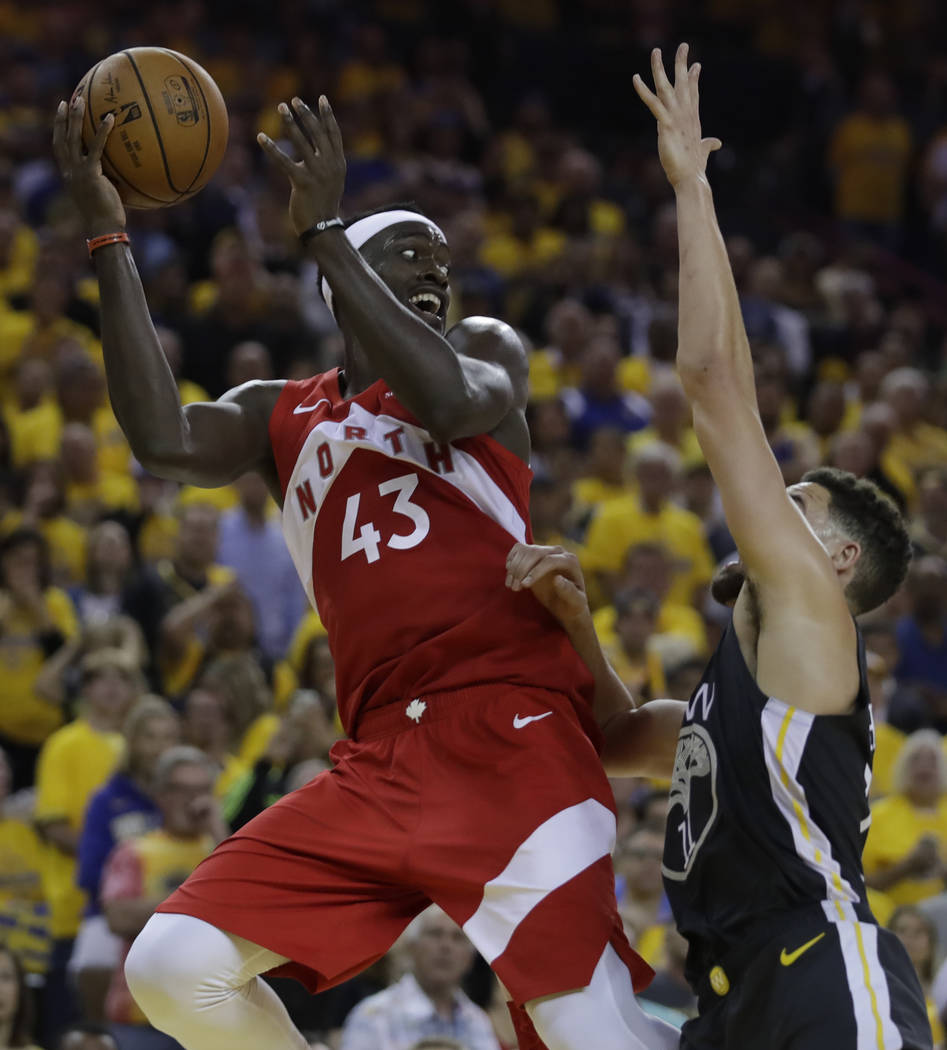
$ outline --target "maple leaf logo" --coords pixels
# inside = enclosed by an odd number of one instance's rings
[[[408,717],[418,723],[427,708],[427,703],[415,697],[407,707],[405,712]]]

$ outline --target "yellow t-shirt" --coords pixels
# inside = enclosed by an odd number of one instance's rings
[[[100,732],[80,718],[53,733],[41,749],[37,767],[37,793],[35,819],[39,824],[66,819],[73,830],[80,831],[87,805],[92,795],[111,775],[123,755],[124,739],[119,732]],[[86,898],[84,892],[76,886],[76,858],[48,845],[44,863],[43,884],[51,915],[51,928],[54,938],[66,938],[76,935]]]
[[[28,291],[32,285],[39,249],[39,241],[33,230],[24,223],[14,232],[8,265],[0,271],[0,300]]]
[[[622,569],[627,551],[637,544],[653,542],[662,544],[678,564],[667,598],[667,602],[690,606],[696,589],[709,583],[713,574],[714,565],[700,519],[692,513],[668,503],[656,514],[645,514],[635,497],[624,497],[604,503],[590,525],[586,540],[589,565],[597,572],[618,572]]]
[[[222,767],[215,781],[214,790],[215,798],[224,799],[235,783],[247,774],[248,766],[234,754],[227,754]]]
[[[212,400],[205,389],[199,385],[187,379],[179,379],[177,383],[181,404],[184,405],[201,402],[208,402]]]
[[[246,730],[236,752],[237,759],[241,761],[246,768],[251,768],[264,754],[272,738],[280,727],[281,721],[279,716],[271,712],[266,712],[257,717]]]
[[[207,504],[214,507],[221,513],[232,508],[237,505],[239,498],[234,486],[229,485],[211,489],[188,485],[182,487],[176,498],[176,507],[181,508],[195,504]]]
[[[595,508],[612,499],[633,496],[633,490],[631,486],[626,484],[616,485],[606,482],[597,477],[583,477],[574,482],[572,488],[573,499],[576,505],[581,508]]]
[[[74,483],[67,486],[66,495],[68,513],[81,520],[87,520],[87,515],[93,513],[94,518],[99,516],[95,511],[102,510],[107,511],[118,510],[137,511],[139,506],[138,486],[129,475],[103,473],[99,477],[98,481],[92,484],[80,484]]]
[[[480,250],[480,262],[505,277],[515,277],[527,270],[547,264],[562,254],[567,246],[567,238],[559,230],[543,227],[536,231],[531,240],[527,243],[509,233],[501,232],[488,236]]]
[[[566,363],[559,352],[550,348],[533,350],[529,355],[529,395],[531,401],[540,401],[556,396],[561,390],[579,385],[581,381],[581,370],[578,363]],[[650,367],[646,358],[633,356],[621,358],[617,371],[618,387],[623,391],[645,394],[650,387]]]
[[[46,972],[51,946],[48,909],[43,892],[42,877],[44,862],[44,847],[34,828],[20,820],[0,818],[0,942],[16,952],[28,972],[40,974]]]
[[[947,464],[947,431],[927,423],[921,422],[916,424],[910,434],[899,432],[893,434],[885,450],[885,454],[905,465],[914,474],[926,467],[942,466]]]
[[[60,451],[62,434],[65,422],[58,404],[50,400],[24,412],[9,411],[8,418],[10,422],[12,454],[16,466],[24,466],[39,461],[57,458]],[[96,409],[91,419],[91,428],[96,439],[98,466],[103,472],[109,474],[130,475],[131,453],[124,435],[110,407],[106,404]]]
[[[62,709],[36,695],[34,685],[46,658],[36,636],[36,623],[18,610],[14,610],[4,624],[0,636],[0,733],[21,744],[38,746],[63,722]],[[44,595],[48,611],[55,626],[68,639],[76,634],[78,627],[75,611],[69,597],[58,588],[48,588]]]
[[[892,775],[895,762],[906,739],[905,734],[887,723],[875,722],[875,748],[871,792],[872,798],[887,796],[892,792]]]
[[[30,312],[5,309],[0,311],[0,396],[0,400],[7,400],[11,392],[12,374],[27,345],[32,355],[49,358],[57,344],[64,340],[72,340],[79,344],[94,361],[101,365],[103,361],[102,346],[90,329],[66,317],[59,317],[44,329],[38,329],[35,315]]]
[[[645,694],[648,699],[661,698],[667,694],[665,671],[659,654],[653,647],[647,646],[642,660],[631,660],[617,639],[611,644],[603,646],[606,656],[621,681],[631,693],[637,703]]]
[[[941,798],[933,810],[918,810],[904,795],[892,795],[875,803],[872,807],[872,818],[863,855],[864,872],[868,877],[903,859],[924,835],[932,835],[938,840],[941,853],[947,855],[947,798]],[[903,880],[885,891],[895,905],[913,904],[943,891],[943,880],[937,877],[922,879],[911,878]]]
[[[689,427],[683,431],[680,441],[674,448],[681,457],[682,462],[686,465],[696,464],[706,462],[693,428]],[[661,440],[653,427],[648,427],[630,436],[628,440],[628,451],[633,455],[637,454],[643,449]]]
[[[294,672],[298,675],[303,672],[303,663],[308,647],[314,638],[327,636],[327,632],[317,612],[310,609],[299,623],[291,641],[287,653],[287,661]]]
[[[889,223],[897,221],[902,214],[903,202],[903,186],[912,147],[912,138],[908,123],[897,115],[878,120],[861,113],[853,113],[838,125],[830,145],[830,162],[836,173],[836,214],[843,220]]]

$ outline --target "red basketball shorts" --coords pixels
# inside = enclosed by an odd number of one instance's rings
[[[647,984],[652,971],[627,945],[617,911],[611,857],[616,830],[612,795],[598,757],[567,697],[543,690],[492,684],[387,707],[364,716],[357,741],[343,741],[333,749],[334,768],[270,807],[219,847],[158,910],[192,915],[293,960],[275,973],[296,977],[314,992],[348,979],[383,955],[414,916],[434,901],[460,925],[517,1002],[585,986],[608,942],[625,958],[637,989]]]

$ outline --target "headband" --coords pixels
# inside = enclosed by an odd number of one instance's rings
[[[354,248],[358,250],[378,233],[392,226],[409,221],[423,224],[446,240],[442,230],[431,220],[421,214],[405,210],[391,210],[377,213],[367,216],[346,227],[344,231],[347,238]],[[323,277],[321,281],[322,294],[328,307],[334,316],[333,295],[327,279]]]

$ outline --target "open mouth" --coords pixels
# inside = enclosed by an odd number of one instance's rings
[[[444,320],[446,313],[446,297],[436,291],[428,289],[415,293],[409,297],[408,304],[426,320],[430,323]]]

